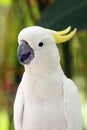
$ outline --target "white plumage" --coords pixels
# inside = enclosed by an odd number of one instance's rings
[[[60,65],[60,59],[58,50],[55,43],[55,39],[50,30],[35,26],[33,27],[29,27],[22,30],[19,34],[18,38],[19,46],[21,45],[22,41],[27,43],[26,45],[32,48],[32,52],[32,56],[28,56],[31,55],[28,51],[24,45],[21,47],[22,49],[19,48],[18,53],[19,61],[21,56],[22,57],[20,63],[24,64],[25,70],[20,84],[18,88],[15,100],[14,107],[14,120],[15,130],[81,130],[81,119],[80,104],[78,92],[77,88],[73,82],[65,76]]]

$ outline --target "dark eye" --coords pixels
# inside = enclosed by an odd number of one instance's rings
[[[43,46],[43,42],[41,42],[38,44],[40,48],[41,47]]]

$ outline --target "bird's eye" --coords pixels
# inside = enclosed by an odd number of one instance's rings
[[[43,42],[41,42],[37,45],[40,47],[44,46],[43,45]]]

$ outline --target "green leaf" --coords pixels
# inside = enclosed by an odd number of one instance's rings
[[[49,28],[55,29],[59,29],[63,28],[62,29],[70,25],[74,27],[77,27],[79,29],[86,29],[87,27],[87,13],[86,15],[87,9],[87,0],[61,0],[62,1],[58,0],[54,0],[56,1],[48,7],[43,13],[41,18],[38,24],[38,25]]]
[[[7,6],[9,6],[11,4],[12,0],[0,0],[0,5]]]

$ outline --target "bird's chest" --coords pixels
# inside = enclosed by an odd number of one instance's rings
[[[64,101],[63,97],[62,86],[60,90],[58,87],[58,84],[54,83],[50,81],[39,80],[41,81],[39,83],[37,80],[32,82],[32,79],[29,83],[29,86],[27,87],[27,91],[24,92],[25,96],[25,100],[24,117],[24,121],[25,121],[24,125],[24,129],[28,130],[26,129],[28,128],[30,130],[61,130],[59,129],[64,130],[61,128],[65,128],[64,110]],[[62,121],[62,125],[61,123]],[[26,120],[27,119],[29,120]]]
[[[40,99],[45,100],[43,99],[48,99],[54,97],[56,95],[61,95],[62,93],[62,89],[61,84],[59,84],[56,80],[54,83],[54,80],[49,79],[51,80],[43,79],[30,79],[26,82],[26,86],[24,86],[24,93],[26,98],[28,99],[28,98],[32,100],[34,99],[35,100]]]
[[[30,101],[29,105],[26,104],[24,110],[24,118],[23,116],[24,122],[24,130],[26,129],[27,130],[67,130],[65,129],[66,127],[64,115],[64,107],[63,96],[59,97],[59,98],[58,100],[58,96],[56,96],[52,98],[47,100],[42,100]]]

